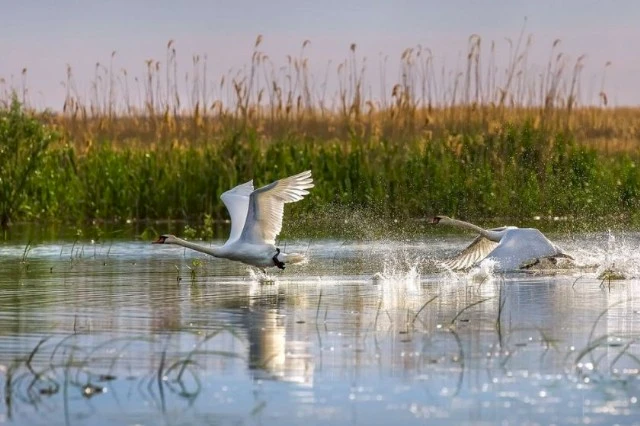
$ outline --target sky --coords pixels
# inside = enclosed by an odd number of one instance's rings
[[[66,89],[60,83],[65,80],[67,65],[71,65],[79,92],[88,96],[96,62],[109,63],[112,51],[114,68],[127,70],[130,76],[143,76],[146,59],[164,60],[167,41],[174,40],[181,75],[190,71],[193,54],[207,55],[209,80],[216,81],[229,70],[249,65],[257,34],[264,36],[260,48],[276,65],[286,65],[286,54],[298,55],[303,41],[311,41],[305,50],[313,75],[323,75],[329,61],[336,64],[348,57],[350,43],[356,43],[359,58],[366,57],[371,70],[368,81],[375,82],[380,57],[389,56],[389,80],[397,79],[400,55],[405,48],[420,45],[429,48],[440,63],[455,68],[465,57],[469,35],[478,33],[487,44],[494,39],[500,60],[507,60],[509,55],[508,38],[516,40],[524,24],[525,34],[533,36],[533,46],[528,60],[531,67],[542,69],[547,63],[553,41],[561,38],[560,50],[573,59],[586,53],[583,80],[587,98],[597,97],[606,63],[612,62],[606,70],[605,90],[612,105],[640,105],[640,56],[637,45],[640,38],[640,2],[633,0],[454,0],[392,1],[278,0],[266,1],[238,0],[131,1],[117,0],[26,0],[22,1],[0,0],[0,77],[9,85],[20,86],[22,69],[26,68],[30,101],[34,106],[61,109]],[[380,84],[371,83],[375,97]]]

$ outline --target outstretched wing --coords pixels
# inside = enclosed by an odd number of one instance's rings
[[[480,235],[473,240],[472,243],[455,256],[442,262],[442,263],[452,270],[464,270],[474,265],[482,260],[490,254],[500,243],[492,241]],[[507,228],[505,227],[491,229],[491,231],[501,231]]]
[[[220,197],[227,209],[231,218],[231,231],[227,243],[231,242],[239,238],[240,236],[246,220],[249,204],[249,195],[254,191],[253,180],[250,180],[231,189],[223,193]]]
[[[281,232],[284,204],[301,200],[310,192],[306,190],[314,186],[310,170],[305,172],[273,182],[252,192],[249,198],[249,204],[246,222],[240,238],[249,242],[258,243],[275,244],[275,238]]]

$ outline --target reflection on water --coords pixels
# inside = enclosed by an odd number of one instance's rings
[[[143,242],[119,242],[100,244],[57,243],[37,245],[26,252],[23,245],[0,245],[0,391],[0,420],[17,424],[363,424],[484,423],[584,424],[640,423],[640,301],[636,257],[639,235],[616,236],[601,234],[560,239],[582,264],[592,268],[553,274],[494,275],[488,270],[457,274],[439,271],[436,262],[466,244],[461,236],[410,242],[300,242],[295,249],[309,250],[310,263],[271,274],[274,284],[263,285],[241,264],[215,260],[176,247],[162,250]],[[614,263],[625,271],[626,280],[603,281],[597,277],[601,268]]]

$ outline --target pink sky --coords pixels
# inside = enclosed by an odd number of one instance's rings
[[[176,43],[180,80],[184,82],[184,74],[192,71],[191,59],[194,54],[206,55],[208,59],[208,80],[211,86],[230,70],[249,65],[254,41],[258,34],[265,36],[260,49],[277,65],[286,65],[286,54],[298,55],[303,40],[309,39],[312,43],[306,50],[312,74],[321,80],[329,60],[334,64],[329,91],[336,89],[335,65],[348,57],[351,42],[358,44],[358,58],[367,57],[367,81],[373,97],[380,98],[379,57],[388,55],[387,80],[395,82],[399,79],[399,58],[405,48],[420,45],[430,48],[436,59],[437,67],[463,70],[469,34],[476,33],[483,38],[483,49],[487,52],[491,40],[496,40],[499,60],[505,65],[510,52],[505,37],[516,40],[527,15],[526,33],[535,38],[528,65],[534,75],[546,67],[553,40],[562,39],[559,50],[569,56],[571,66],[579,55],[586,54],[581,93],[583,103],[596,102],[606,61],[613,63],[607,70],[605,89],[612,105],[640,105],[640,61],[635,40],[640,40],[640,7],[629,1],[612,2],[567,0],[560,7],[554,2],[497,1],[411,2],[353,2],[350,7],[331,1],[326,3],[278,1],[268,6],[250,1],[230,2],[207,2],[195,0],[174,4],[170,2],[136,3],[63,0],[57,3],[35,2],[9,6],[8,12],[0,18],[0,47],[4,55],[0,65],[0,77],[5,78],[4,90],[10,86],[21,87],[20,72],[26,67],[30,102],[37,107],[61,108],[65,91],[61,84],[65,77],[67,63],[72,67],[80,96],[89,96],[96,61],[107,65],[112,51],[116,51],[114,69],[126,69],[130,76],[143,76],[145,69],[144,60],[151,58],[164,62],[166,41],[173,38]]]

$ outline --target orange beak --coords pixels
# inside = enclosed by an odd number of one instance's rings
[[[160,237],[156,240],[151,243],[153,244],[163,244],[165,242],[165,238],[161,236],[162,237]]]

